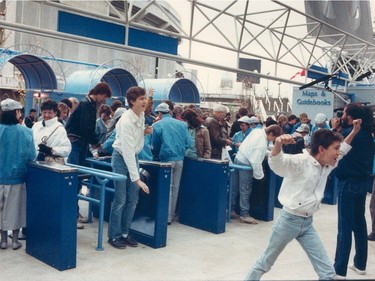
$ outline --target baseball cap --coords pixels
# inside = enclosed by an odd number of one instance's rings
[[[246,116],[244,116],[240,118],[239,117],[238,122],[242,122],[245,123],[250,124],[250,117]]]
[[[164,103],[160,103],[156,108],[155,111],[156,113],[160,112],[164,113],[168,113],[169,112],[169,108],[168,104]]]
[[[20,103],[12,99],[8,98],[1,102],[1,109],[4,111],[10,111],[18,109],[22,109],[23,107]]]
[[[305,133],[309,133],[310,131],[310,127],[306,124],[301,124],[296,130],[296,132]]]
[[[315,118],[315,123],[317,124],[321,124],[327,121],[327,119],[326,115],[322,113],[318,113]]]
[[[250,119],[249,123],[250,125],[253,124],[259,124],[259,119],[257,117],[254,116],[249,118]]]

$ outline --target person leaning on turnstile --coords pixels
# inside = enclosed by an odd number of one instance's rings
[[[96,85],[88,94],[85,98],[81,100],[70,117],[65,127],[67,132],[68,137],[71,143],[72,149],[68,159],[68,163],[84,166],[86,165],[86,159],[89,147],[89,143],[94,148],[100,147],[101,145],[99,141],[98,136],[95,132],[96,121],[97,105],[103,103],[106,99],[111,97],[112,95],[111,89],[107,83],[101,82]],[[77,218],[77,229],[83,229],[84,227],[81,222],[87,222],[87,219],[82,220],[79,212],[79,206],[77,202],[78,207]],[[81,188],[79,184],[78,189],[78,194]]]
[[[108,228],[108,243],[118,249],[123,249],[127,246],[134,247],[138,247],[138,242],[129,235],[130,225],[134,215],[139,196],[139,189],[142,189],[145,193],[149,193],[149,188],[140,178],[139,172],[138,153],[142,150],[144,143],[144,135],[152,133],[152,127],[144,128],[144,113],[146,102],[145,90],[137,86],[128,89],[126,96],[130,109],[123,113],[116,125],[116,137],[113,146],[112,163],[112,172],[128,176],[127,181],[114,181],[114,187],[115,189]]]
[[[152,136],[153,152],[155,159],[161,162],[167,162],[172,164],[172,170],[170,194],[168,217],[168,224],[171,224],[175,216],[178,196],[183,167],[183,161],[186,151],[189,147],[192,141],[189,133],[187,123],[173,118],[170,113],[168,105],[163,102],[158,105],[155,110],[158,115],[159,121],[153,124],[154,131]]]
[[[19,124],[19,118],[21,114],[22,105],[18,102],[9,98],[2,101],[0,105],[0,226],[1,236],[0,249],[7,249],[8,243],[8,239],[7,234],[8,230],[12,230],[12,246],[13,250],[19,249],[22,245],[18,240],[20,227],[26,227],[26,186],[25,186],[27,167],[27,163],[35,159],[36,155],[32,133],[30,129]]]

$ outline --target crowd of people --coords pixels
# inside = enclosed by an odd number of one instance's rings
[[[368,238],[365,216],[365,200],[373,179],[374,138],[369,127],[370,118],[364,105],[350,104],[344,108],[342,115],[328,120],[324,114],[318,113],[312,122],[306,114],[294,115],[279,114],[276,118],[269,117],[265,120],[243,108],[239,109],[232,125],[228,108],[220,103],[212,108],[212,114],[207,114],[195,105],[181,106],[166,100],[153,107],[153,89],[146,90],[141,87],[130,87],[126,93],[127,106],[119,100],[114,100],[110,106],[105,103],[113,94],[107,83],[99,83],[80,101],[74,98],[58,101],[46,100],[40,106],[41,115],[36,117],[36,110],[30,109],[28,117],[22,118],[22,104],[9,98],[1,101],[0,120],[0,194],[1,198],[0,211],[1,249],[8,248],[8,231],[12,230],[12,248],[16,250],[23,245],[18,241],[21,228],[25,228],[25,180],[28,162],[33,160],[84,165],[87,157],[111,156],[112,171],[128,176],[127,182],[114,182],[115,192],[108,227],[108,243],[118,249],[138,246],[138,242],[129,235],[130,224],[133,218],[140,192],[149,193],[149,187],[142,180],[139,170],[139,160],[152,160],[171,163],[172,168],[168,220],[168,225],[174,221],[178,212],[177,204],[184,157],[227,160],[239,165],[251,166],[251,170],[239,170],[234,174],[231,217],[247,224],[258,224],[257,220],[250,216],[250,198],[255,180],[264,178],[264,160],[268,158],[270,168],[283,179],[278,199],[284,207],[271,233],[268,245],[247,276],[246,280],[257,280],[270,269],[280,253],[291,240],[296,239],[307,253],[320,279],[345,279],[348,267],[360,274],[365,274],[367,257],[367,241],[375,241],[375,225]],[[338,228],[336,253],[334,263],[329,260],[322,243],[312,224],[313,214],[319,209],[327,179],[333,169],[338,180],[339,191],[338,202]],[[77,208],[77,229],[82,229],[87,221]],[[348,265],[353,233],[355,244],[354,264]],[[375,198],[371,204],[372,215],[375,219]]]

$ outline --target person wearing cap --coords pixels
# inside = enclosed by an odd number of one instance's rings
[[[294,143],[293,137],[289,134],[283,134],[275,139],[275,143],[268,158],[270,168],[283,179],[278,198],[283,207],[272,228],[268,244],[244,280],[260,280],[263,274],[268,272],[287,245],[296,238],[309,258],[320,280],[331,280],[336,279],[334,267],[313,225],[313,216],[320,208],[329,174],[343,159],[343,155],[347,154],[351,148],[350,144],[360,129],[361,120],[355,120],[353,130],[342,143],[342,136],[330,130],[318,130],[312,136],[310,152],[293,155],[284,154],[281,147],[285,144]],[[283,278],[288,279],[284,274]]]
[[[245,115],[237,120],[239,124],[241,130],[235,133],[232,138],[232,143],[231,147],[232,147],[233,154],[235,154],[238,152],[238,148],[241,144],[245,138],[250,132],[251,130],[250,126],[251,118]],[[251,117],[254,118],[256,119],[256,117]]]
[[[113,146],[113,150],[111,164],[113,172],[127,176],[127,181],[114,181],[114,187],[115,189],[113,202],[111,207],[110,218],[108,225],[108,243],[115,248],[125,250],[126,246],[133,247],[137,247],[138,243],[134,238],[129,235],[130,227],[138,201],[140,189],[147,194],[149,193],[149,188],[141,179],[139,171],[138,154],[142,149],[144,145],[144,133],[152,133],[152,127],[145,131],[144,126],[144,112],[146,104],[146,95],[145,91],[142,87],[134,86],[128,89],[126,93],[126,98],[129,105],[130,109],[123,113],[116,125],[116,137]]]
[[[309,137],[308,139],[308,143],[310,143],[311,137],[314,132],[321,129],[330,129],[330,128],[327,122],[327,118],[326,115],[322,113],[318,113],[317,115],[316,113],[315,120],[314,118],[315,123],[312,127],[310,131]]]
[[[295,143],[289,144],[284,144],[282,148],[284,153],[289,154],[295,154],[302,153],[304,148],[305,149],[308,145],[308,138],[310,131],[310,127],[306,124],[301,124],[292,135],[295,141]]]
[[[153,152],[155,159],[162,162],[167,162],[172,164],[170,196],[168,218],[168,223],[172,222],[175,215],[178,196],[183,166],[183,161],[185,154],[191,143],[191,138],[188,129],[187,123],[173,118],[170,113],[169,105],[163,102],[158,105],[155,110],[160,120],[153,124],[153,132],[152,136]]]
[[[91,89],[86,97],[80,101],[77,107],[71,115],[65,127],[67,132],[68,137],[71,143],[72,148],[67,161],[69,163],[82,166],[86,166],[86,159],[89,149],[89,144],[94,149],[99,148],[100,144],[98,136],[95,131],[97,110],[97,106],[105,101],[112,96],[112,92],[108,84],[100,81],[93,89]],[[78,204],[77,223],[77,228],[81,229],[85,227],[79,222],[80,218],[79,211],[79,206]],[[81,184],[78,187],[77,194],[81,190]],[[82,220],[86,222],[86,219]]]
[[[26,186],[25,186],[27,170],[27,163],[34,160],[36,156],[32,132],[30,128],[20,125],[18,120],[21,114],[22,104],[12,99],[8,98],[0,102],[0,196],[0,230],[1,234],[0,249],[5,250],[8,246],[8,230],[12,230],[12,247],[14,251],[18,249],[23,245],[18,241],[20,229],[26,226]]]
[[[228,110],[226,106],[222,105],[216,105],[213,109],[213,116],[206,118],[204,123],[205,127],[209,130],[211,145],[212,150],[211,155],[211,159],[221,159],[222,153],[222,149],[232,144],[231,140],[224,137],[223,134],[220,123],[225,119]]]
[[[274,141],[276,137],[280,136],[282,131],[280,126],[276,125],[272,125],[263,129],[255,129],[243,141],[235,158],[234,163],[239,165],[252,166],[252,171],[239,170],[239,174],[240,214],[240,223],[257,224],[258,222],[250,216],[250,198],[253,186],[253,178],[258,179],[262,179],[264,175],[262,163],[265,158],[268,147],[268,143]]]
[[[236,114],[236,119],[232,124],[230,131],[229,137],[232,138],[233,138],[234,134],[240,131],[241,131],[240,125],[239,123],[239,119],[244,116],[247,116],[249,113],[248,109],[244,107],[240,107],[242,108],[239,108]]]

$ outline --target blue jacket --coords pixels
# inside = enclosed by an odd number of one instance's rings
[[[160,161],[162,162],[183,160],[185,153],[191,142],[191,138],[188,131],[188,127],[186,123],[172,118],[170,114],[164,114],[161,120],[153,124],[153,135],[152,133],[153,152],[154,156]]]
[[[0,124],[0,184],[6,185],[19,184],[26,182],[27,163],[34,160],[36,157],[36,153],[31,129],[17,124],[15,125],[8,125]]]
[[[375,148],[374,141],[371,133],[362,128],[358,133],[353,139],[351,143],[352,149],[340,160],[336,169],[336,175],[338,179],[344,180],[350,178],[358,179],[362,179],[369,178],[373,172],[373,168]],[[351,125],[349,128],[345,128],[342,132],[342,135],[345,137],[350,133],[353,127]]]

